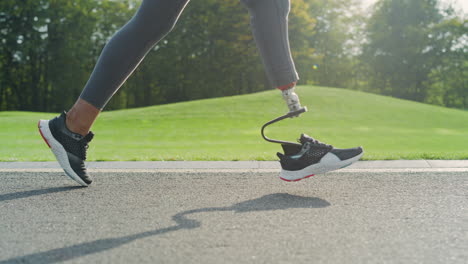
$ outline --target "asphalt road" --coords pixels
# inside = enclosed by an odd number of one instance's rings
[[[0,263],[52,263],[66,261],[70,263],[468,263],[468,170],[383,171],[351,170],[317,176],[295,183],[282,182],[273,170],[171,170],[94,172],[95,183],[89,188],[76,187],[61,171],[0,171]]]

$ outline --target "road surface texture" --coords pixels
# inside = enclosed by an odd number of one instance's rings
[[[0,263],[54,263],[58,262],[79,263],[468,263],[468,167],[451,168],[419,166],[415,168],[386,168],[354,167],[293,183],[279,180],[276,165],[235,165],[239,168],[179,168],[167,168],[137,169],[114,168],[100,169],[95,163],[92,171],[95,181],[90,187],[79,187],[57,168],[34,168],[38,165],[23,165],[23,170],[6,163],[0,169]]]

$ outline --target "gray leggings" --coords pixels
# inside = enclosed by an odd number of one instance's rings
[[[189,0],[144,0],[131,20],[119,30],[105,46],[93,71],[90,78],[81,94],[80,98],[88,102],[99,109],[103,109],[110,99],[137,67],[152,47],[173,29],[179,17]],[[290,84],[298,80],[298,76],[291,56],[288,37],[288,16],[290,9],[290,0],[240,0],[248,9],[251,16],[251,27],[269,79],[274,88]]]

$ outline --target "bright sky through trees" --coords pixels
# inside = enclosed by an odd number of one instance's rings
[[[462,11],[464,14],[468,14],[468,1],[464,0],[440,0],[441,3],[445,5],[448,4],[452,4],[452,5],[457,12],[458,12]],[[371,5],[376,2],[378,1],[376,0],[362,0],[365,7],[367,7]]]

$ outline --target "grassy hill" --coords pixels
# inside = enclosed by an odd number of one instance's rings
[[[260,137],[260,128],[263,123],[285,113],[286,109],[279,92],[273,90],[254,94],[202,100],[134,109],[104,112],[93,127],[96,137],[91,144],[88,160],[276,160],[275,153],[281,150],[280,145],[266,142]],[[363,159],[468,159],[468,112],[429,105],[372,94],[342,89],[306,86],[302,86],[297,89],[302,103],[310,109],[299,118],[289,119],[269,127],[266,132],[269,137],[294,141],[302,133],[306,133],[322,141],[340,148],[363,146],[366,152]],[[40,161],[55,160],[37,131],[37,119],[49,119],[56,115],[48,113],[10,112],[0,112],[0,161]]]

